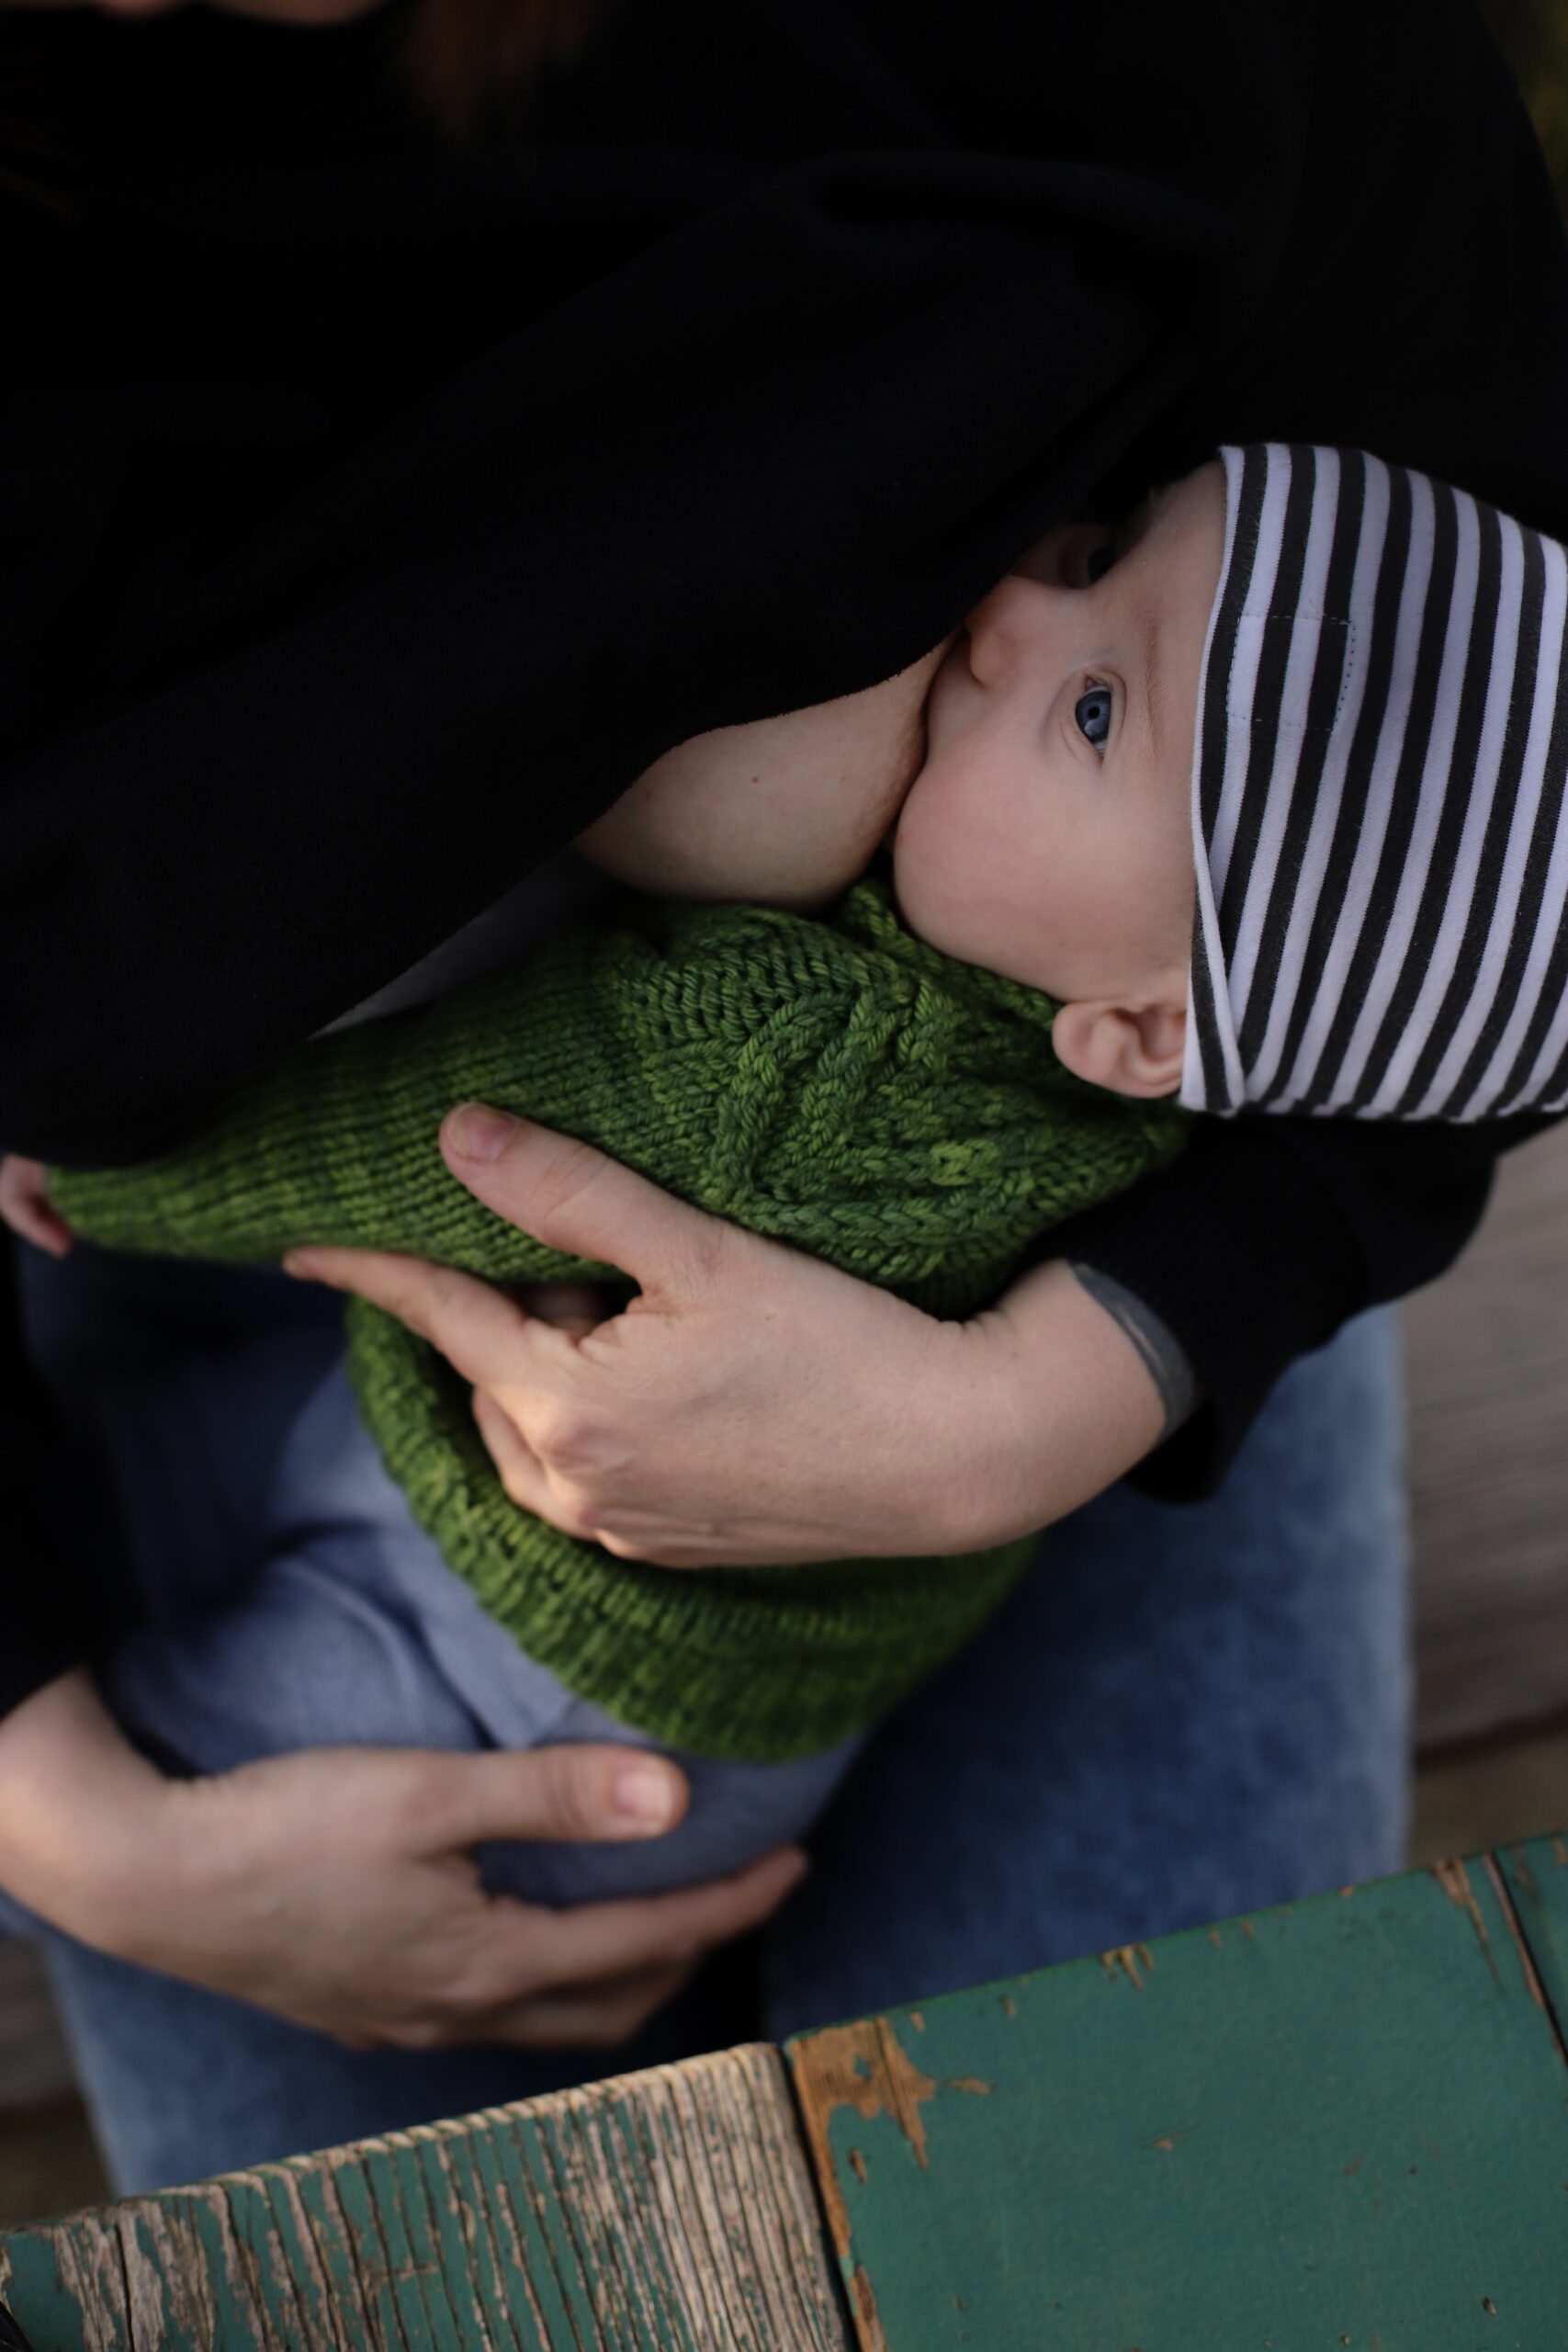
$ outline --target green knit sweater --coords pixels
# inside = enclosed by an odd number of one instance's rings
[[[1089,1088],[1062,1069],[1050,1044],[1054,1006],[1038,993],[937,955],[901,928],[881,887],[863,882],[823,922],[741,906],[652,906],[627,926],[564,933],[524,964],[418,1010],[310,1042],[234,1096],[211,1128],[175,1154],[127,1171],[50,1171],[50,1195],[76,1232],[112,1249],[263,1261],[295,1245],[337,1243],[409,1251],[502,1283],[609,1272],[547,1250],[484,1210],[446,1171],[435,1141],[440,1118],[458,1100],[480,1099],[587,1140],[705,1209],[808,1251],[941,1316],[966,1316],[992,1299],[1041,1231],[1169,1160],[1182,1138],[1181,1114]],[[780,1759],[822,1748],[865,1725],[972,1634],[1021,1574],[1027,1541],[962,1558],[886,1558],[807,1567],[677,1572],[621,1561],[519,1510],[506,1497],[473,1427],[465,1387],[434,1351],[377,1308],[349,1302],[347,1362],[364,1416],[418,1521],[494,1617],[574,1691],[670,1745],[728,1758]]]

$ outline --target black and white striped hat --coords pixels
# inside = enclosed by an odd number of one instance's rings
[[[1194,1109],[1464,1121],[1568,1104],[1568,827],[1562,823],[1568,762],[1568,559],[1563,548],[1467,494],[1359,452],[1264,444],[1223,450],[1227,505],[1224,560],[1203,657],[1193,763],[1192,822],[1198,890],[1181,1101]]]

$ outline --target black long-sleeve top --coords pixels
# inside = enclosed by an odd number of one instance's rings
[[[662,750],[698,732],[866,687],[922,655],[1055,521],[1119,508],[1229,441],[1289,437],[1362,446],[1449,480],[1568,538],[1568,255],[1540,156],[1506,72],[1460,0],[1220,0],[1199,10],[988,0],[610,0],[585,52],[511,128],[457,145],[427,125],[389,67],[405,0],[358,24],[306,32],[193,10],[135,24],[68,12],[0,15],[0,272],[8,334],[0,379],[0,1144],[66,1163],[113,1164],[181,1133],[239,1076],[321,1025],[426,952],[605,808]],[[1364,1306],[1407,1291],[1449,1263],[1479,1217],[1494,1154],[1523,1130],[1390,1129],[1267,1117],[1206,1124],[1179,1166],[1056,1238],[1148,1301],[1187,1346],[1207,1402],[1142,1474],[1157,1492],[1208,1492],[1279,1371]],[[6,1486],[0,1706],[84,1652],[80,1614],[26,1487],[27,1439]],[[10,1340],[0,1350],[7,1435],[32,1426],[26,1372]]]

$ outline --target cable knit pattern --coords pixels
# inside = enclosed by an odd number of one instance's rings
[[[564,933],[519,967],[466,986],[430,1006],[310,1042],[232,1098],[219,1120],[184,1149],[129,1171],[50,1171],[50,1194],[75,1231],[107,1247],[157,1254],[266,1261],[300,1243],[359,1245],[414,1253],[502,1283],[614,1272],[551,1250],[492,1216],[448,1174],[435,1142],[440,1118],[457,1101],[479,1099],[585,1139],[702,1208],[817,1255],[942,1316],[968,1315],[991,1300],[1038,1233],[1170,1159],[1185,1132],[1182,1114],[1090,1089],[1061,1068],[1050,1044],[1054,1005],[1036,992],[936,954],[902,929],[880,884],[863,882],[823,921],[739,906],[652,906],[633,924]],[[1027,1540],[963,1558],[876,1559],[809,1567],[676,1573],[617,1559],[519,1510],[506,1497],[473,1426],[464,1385],[434,1351],[377,1308],[349,1301],[348,1364],[366,1420],[420,1522],[495,1617],[572,1690],[667,1744],[728,1758],[778,1759],[826,1747],[874,1719],[970,1635],[1006,1593],[1030,1556]]]

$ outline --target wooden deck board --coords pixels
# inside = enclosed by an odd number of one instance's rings
[[[1417,1745],[1425,1749],[1568,1711],[1568,1126],[1505,1158],[1483,1231],[1456,1268],[1403,1308],[1409,1390],[1417,1680]]]
[[[749,2047],[73,2216],[0,2236],[0,2292],[41,2352],[847,2352],[846,2338],[783,2068],[771,2048]]]
[[[1557,1835],[818,2030],[789,2045],[796,2106],[776,2052],[750,2047],[0,2234],[0,2290],[41,2352],[847,2352],[846,2304],[861,2352],[1557,2352],[1568,2300],[1568,1838]]]
[[[1310,2352],[1340,2345],[1366,2352],[1544,2352],[1563,2343],[1568,2288],[1568,2066],[1502,1870],[1485,1856],[1189,1932],[800,2038],[788,2052],[863,2352]],[[1546,1840],[1536,1871],[1568,1929],[1568,1872]]]

